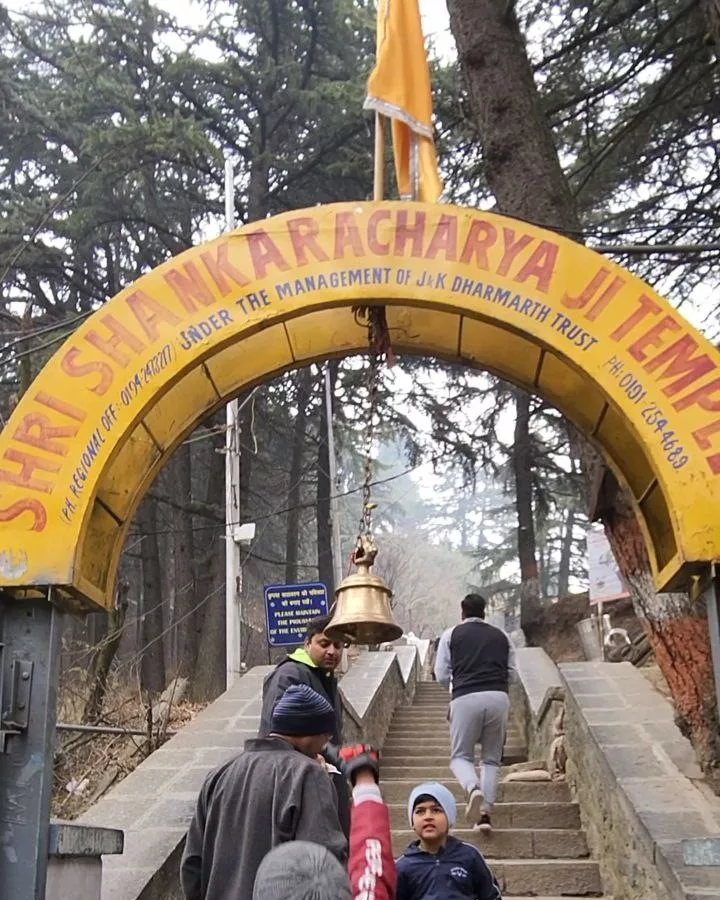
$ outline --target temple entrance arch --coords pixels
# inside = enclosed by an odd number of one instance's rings
[[[720,354],[648,285],[590,249],[523,222],[479,211],[403,202],[339,204],[293,212],[250,225],[191,250],[148,273],[103,306],[71,336],[40,373],[0,435],[0,587],[23,595],[52,585],[56,597],[75,607],[107,606],[125,533],[144,492],[175,447],[202,418],[246,387],[292,367],[365,350],[367,337],[350,312],[352,305],[383,303],[396,352],[436,356],[491,371],[553,402],[600,450],[631,498],[647,543],[657,589],[682,587],[709,562],[720,558]]]
[[[189,251],[150,272],[105,304],[66,341],[35,379],[0,435],[0,605],[4,646],[0,643],[0,810],[9,850],[0,857],[0,883],[9,895],[30,897],[45,878],[60,638],[60,608],[92,609],[111,605],[119,556],[135,510],[166,459],[198,422],[242,390],[290,368],[367,350],[366,331],[354,321],[353,305],[383,304],[396,353],[435,356],[491,371],[555,404],[600,450],[630,497],[646,542],[657,590],[688,588],[720,558],[720,354],[645,283],[588,248],[522,222],[484,212],[404,202],[338,204],[285,214],[245,227]],[[720,651],[716,580],[707,587],[710,634],[720,695]]]

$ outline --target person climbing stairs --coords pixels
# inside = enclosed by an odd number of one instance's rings
[[[447,690],[435,682],[418,683],[413,705],[396,710],[383,746],[381,771],[383,796],[390,807],[394,855],[399,856],[416,836],[408,827],[407,800],[413,787],[423,781],[438,781],[450,788],[458,803],[458,822],[452,833],[459,839],[477,846],[488,861],[505,897],[539,900],[560,900],[564,897],[597,897],[603,894],[598,862],[590,859],[586,838],[580,822],[579,807],[571,798],[568,785],[561,781],[501,783],[497,802],[492,815],[493,830],[489,835],[474,829],[464,822],[465,799],[449,768],[450,744],[447,717],[449,698]],[[511,727],[506,740],[503,761],[506,765],[527,760],[527,752],[520,734]]]

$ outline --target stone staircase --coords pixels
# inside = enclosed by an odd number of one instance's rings
[[[563,897],[601,896],[602,890],[598,863],[590,859],[585,835],[581,828],[578,805],[572,802],[567,785],[560,782],[511,782],[500,786],[498,802],[492,811],[493,831],[490,837],[474,831],[465,824],[463,792],[449,770],[449,735],[446,717],[449,697],[447,690],[434,682],[419,683],[412,707],[399,708],[395,713],[383,747],[381,772],[383,795],[391,809],[394,851],[397,857],[416,836],[408,827],[406,805],[410,790],[421,781],[438,780],[451,789],[458,802],[458,820],[452,832],[456,837],[477,846],[487,859],[501,887],[504,896],[538,900],[559,900]],[[504,762],[508,764],[525,760],[527,756],[518,733],[510,731],[506,742]]]

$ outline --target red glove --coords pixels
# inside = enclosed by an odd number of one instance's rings
[[[369,770],[373,775],[375,782],[379,783],[379,751],[369,744],[360,743],[353,745],[347,745],[339,748],[339,756],[342,761],[343,772],[354,787],[356,774],[362,770]]]

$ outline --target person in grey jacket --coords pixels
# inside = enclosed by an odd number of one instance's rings
[[[273,710],[270,735],[263,738],[247,740],[242,753],[210,774],[203,785],[188,832],[181,865],[181,883],[185,900],[251,900],[257,870],[262,860],[271,849],[285,842],[299,840],[321,844],[343,863],[347,860],[348,845],[338,818],[335,794],[329,775],[318,761],[318,755],[333,733],[335,718],[331,704],[307,685],[293,685],[287,689]]]

